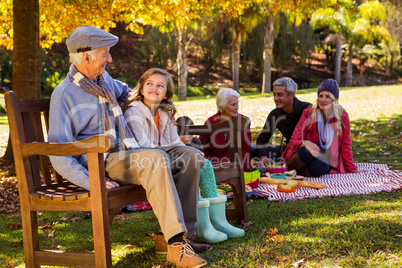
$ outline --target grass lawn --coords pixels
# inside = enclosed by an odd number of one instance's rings
[[[248,199],[249,220],[252,224],[245,226],[246,235],[238,239],[233,239],[214,245],[213,251],[203,254],[209,263],[207,267],[402,267],[402,189],[392,193],[331,197],[284,202],[274,202],[267,199]],[[341,88],[340,101],[350,115],[352,130],[352,145],[355,162],[385,163],[392,169],[402,169],[401,145],[402,141],[402,85],[393,86],[354,88]],[[112,253],[114,267],[172,267],[166,260],[166,256],[154,254],[154,234],[160,229],[152,211],[120,214],[111,226]],[[79,251],[93,250],[91,228],[91,219],[86,218],[83,213],[63,212],[46,212],[39,215],[39,225],[44,226],[39,238],[43,249],[57,249]],[[0,267],[24,267],[23,260],[22,233],[19,223],[20,213],[0,213]],[[263,96],[253,93],[246,93],[241,99],[241,113],[251,118],[254,138],[262,126],[268,113],[274,106],[271,94]],[[201,124],[216,111],[215,98],[211,97],[192,97],[186,102],[175,102],[179,110],[178,115],[188,115],[197,123]],[[313,102],[316,97],[316,88],[298,92],[297,96],[300,100]],[[13,186],[8,181],[15,179],[0,171],[0,194]],[[0,133],[7,131],[4,127],[7,123],[0,116]]]

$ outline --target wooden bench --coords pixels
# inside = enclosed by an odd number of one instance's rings
[[[230,220],[235,220],[239,223],[248,221],[248,216],[246,198],[244,176],[242,153],[241,137],[250,125],[249,119],[243,116],[240,116],[217,124],[202,125],[184,126],[178,126],[180,135],[211,135],[226,132],[228,136],[227,136],[229,151],[229,156],[230,162],[213,166],[216,180],[217,183],[225,182],[231,185],[233,190],[234,208],[226,208],[226,217]]]
[[[18,99],[15,92],[6,92],[5,98],[15,164],[19,187],[25,261],[26,267],[38,267],[42,265],[93,267],[112,267],[111,245],[109,225],[121,206],[146,200],[146,192],[141,186],[135,185],[123,186],[107,190],[106,186],[105,167],[103,154],[113,149],[110,141],[104,134],[80,141],[68,143],[53,143],[45,142],[48,130],[49,109],[50,99]],[[90,211],[92,215],[92,223],[94,242],[94,252],[70,252],[50,250],[41,250],[39,245],[37,215],[37,211]],[[52,169],[48,156],[71,156],[87,154],[90,186],[90,191],[81,188],[64,179]],[[242,168],[236,163],[230,163],[215,170],[217,181],[227,180],[234,187],[235,199],[235,209],[227,213],[238,221],[247,220],[247,211]],[[207,126],[192,126],[185,129],[193,134],[203,134]],[[232,135],[242,128],[236,124],[247,124],[244,120],[231,123],[235,130],[230,132],[234,139],[239,135]],[[236,140],[232,144],[240,145]],[[228,121],[224,126],[230,126]]]

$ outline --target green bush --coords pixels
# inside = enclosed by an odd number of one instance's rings
[[[115,79],[121,81],[125,83],[132,89],[134,88],[137,83],[138,82],[134,79],[130,77],[126,76],[120,76],[116,77],[112,77]]]
[[[43,84],[42,85],[42,92],[41,92],[43,96],[50,97],[51,94],[56,86],[62,82],[62,81],[65,77],[61,75],[58,71],[55,71],[55,73],[46,78]]]

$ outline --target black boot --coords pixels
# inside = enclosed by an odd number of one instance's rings
[[[299,170],[297,170],[297,174],[305,177],[312,177],[309,171],[308,170],[307,166],[305,166],[305,167]]]
[[[301,170],[306,167],[306,165],[300,158],[298,152],[297,152],[292,155],[292,156],[286,163],[288,167],[289,170],[293,170],[293,169],[297,171],[298,174],[300,169]]]

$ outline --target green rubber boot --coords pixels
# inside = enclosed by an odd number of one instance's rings
[[[228,223],[226,217],[225,205],[227,198],[225,195],[218,195],[218,197],[212,198],[207,198],[210,202],[209,212],[210,212],[211,223],[216,230],[226,233],[229,238],[234,238],[243,236],[246,232],[244,230],[233,226]]]
[[[224,233],[216,230],[211,223],[209,215],[209,208],[210,204],[208,199],[201,199],[198,203],[198,213],[197,222],[195,228],[196,235],[196,239],[208,243],[217,243],[222,241],[227,240],[228,236]]]

